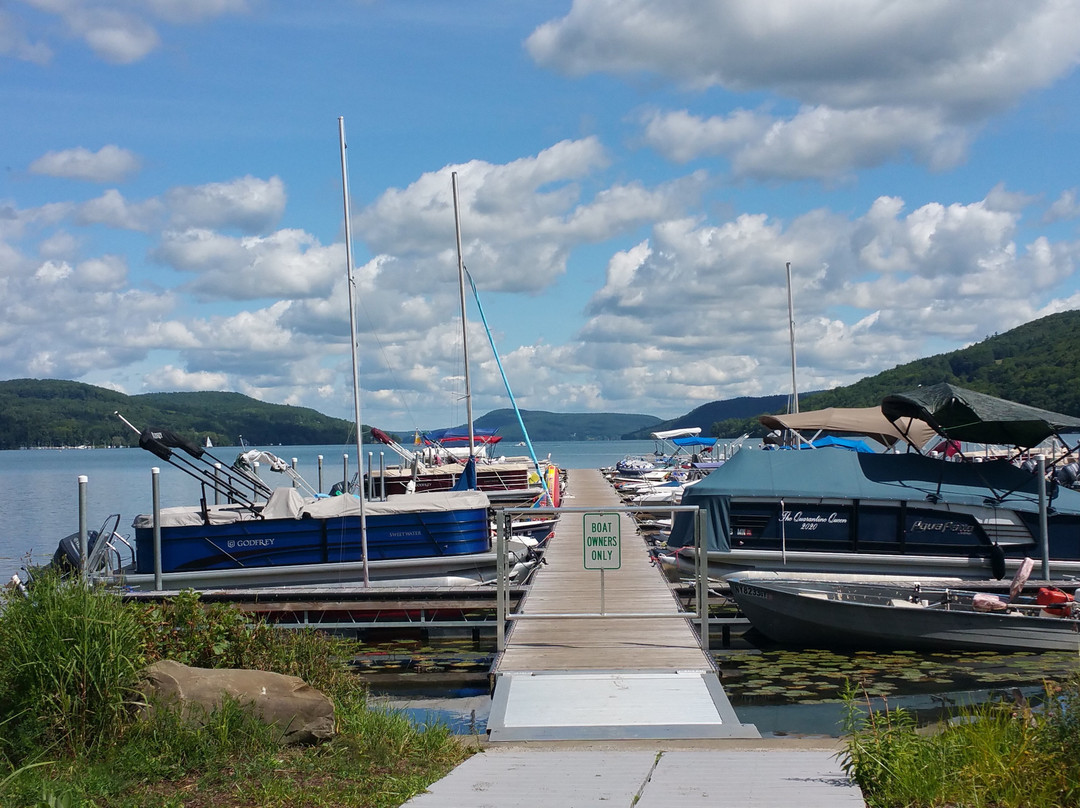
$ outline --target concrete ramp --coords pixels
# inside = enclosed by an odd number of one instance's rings
[[[529,672],[503,673],[498,677],[487,727],[490,741],[515,741],[746,738],[760,738],[754,725],[740,724],[714,672],[710,671],[620,671]]]

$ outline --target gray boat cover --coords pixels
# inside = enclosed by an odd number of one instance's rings
[[[1039,513],[1037,478],[1004,460],[984,462],[952,462],[916,454],[867,454],[829,448],[810,450],[742,450],[707,477],[684,491],[682,505],[700,506],[707,514],[706,544],[709,550],[729,550],[731,499],[758,498],[776,501],[783,498],[829,500],[866,500],[925,503],[932,497],[941,502],[985,506],[989,501],[1000,501],[1000,507],[1031,513]],[[693,545],[693,513],[678,513],[667,546],[680,547]],[[1080,514],[1080,492],[1061,487],[1051,504],[1056,513]]]
[[[906,417],[921,418],[946,437],[954,440],[977,443],[1007,445],[1022,448],[1033,448],[1049,437],[1062,432],[1080,432],[1080,418],[1052,412],[969,390],[945,383],[888,396],[882,400],[881,410],[891,422]]]
[[[286,486],[276,489],[261,510],[262,518],[271,519],[306,518],[324,519],[346,516],[359,516],[359,499],[352,495],[305,499],[293,488]],[[442,512],[467,509],[483,509],[488,507],[489,499],[485,493],[477,491],[452,492],[454,491],[392,495],[385,501],[364,501],[365,516],[384,515],[409,512]],[[205,524],[202,509],[197,506],[182,506],[161,509],[161,527],[194,526]],[[260,517],[238,504],[208,506],[209,525],[221,525]],[[132,524],[134,528],[153,528],[153,514],[141,514],[135,518]]]
[[[386,501],[364,500],[364,516],[387,515],[411,512],[444,512],[467,509],[486,509],[490,503],[487,495],[479,491],[444,491],[394,495],[389,496]],[[323,519],[346,516],[360,516],[360,499],[352,494],[318,499],[313,501],[309,500],[300,515],[304,518]]]

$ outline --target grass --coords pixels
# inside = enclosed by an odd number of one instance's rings
[[[442,725],[419,729],[398,713],[369,708],[363,683],[344,666],[352,651],[348,642],[312,631],[286,631],[250,621],[232,607],[203,605],[192,592],[164,605],[146,606],[124,603],[118,596],[51,577],[38,580],[27,596],[6,589],[0,600],[0,740],[0,805],[108,808],[254,806],[399,806],[472,753]],[[204,667],[250,667],[299,676],[334,699],[337,736],[330,742],[312,747],[285,747],[277,728],[259,723],[238,703],[226,701],[198,727],[182,720],[176,711],[158,710],[148,719],[136,719],[131,705],[140,670],[162,657]]]
[[[1051,808],[1080,805],[1080,753],[1076,745],[1080,732],[1080,674],[1062,684],[1046,683],[1042,705],[1034,709],[1022,698],[964,708],[932,734],[918,732],[913,718],[902,709],[875,713],[862,707],[849,689],[845,748],[840,761],[848,775],[860,786],[870,808],[908,807],[993,808]]]

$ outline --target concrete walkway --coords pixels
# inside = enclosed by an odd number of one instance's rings
[[[752,741],[707,740],[673,741],[658,745],[642,741],[623,741],[604,744],[575,742],[498,744],[487,747],[407,803],[408,808],[584,808],[598,805],[607,808],[802,808],[865,808],[860,789],[848,781],[836,758],[840,743],[831,740],[771,739]]]

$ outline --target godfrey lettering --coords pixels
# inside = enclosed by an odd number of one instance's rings
[[[266,538],[264,539],[245,539],[231,540],[227,542],[227,547],[232,548],[261,547],[270,547],[274,546],[276,539],[272,538]]]

